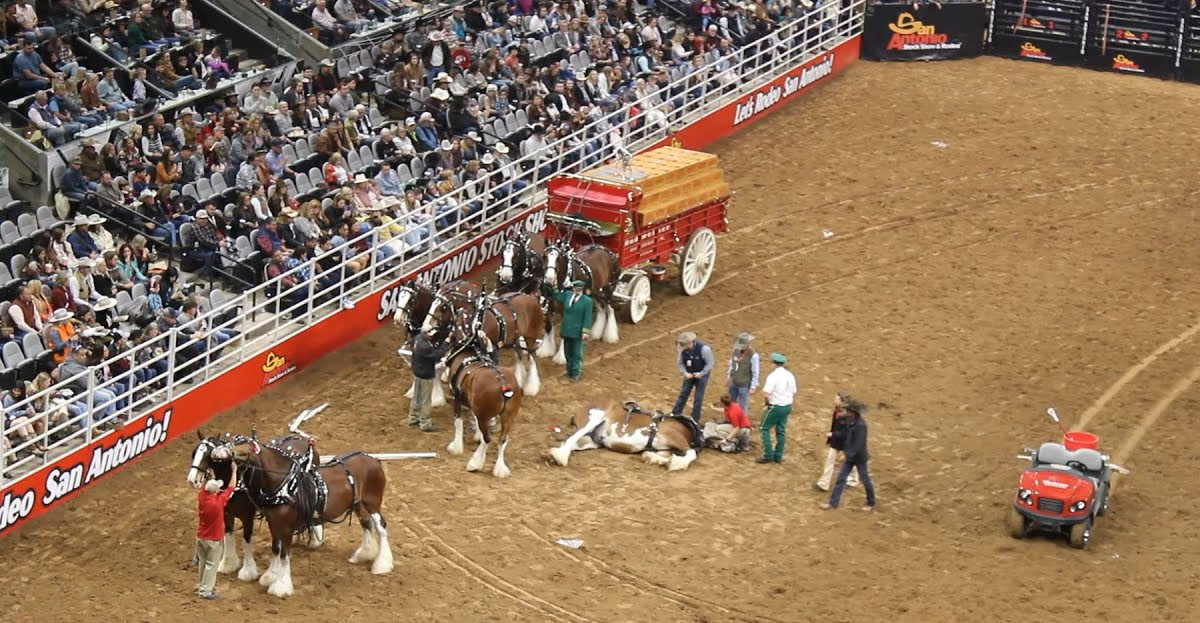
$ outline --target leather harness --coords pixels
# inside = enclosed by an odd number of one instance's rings
[[[665,419],[673,419],[683,424],[690,432],[689,447],[698,450],[703,447],[703,434],[698,425],[690,417],[670,415],[657,410],[650,412],[642,410],[636,402],[629,401],[623,404],[626,414],[621,430],[623,435],[627,432],[630,419],[633,414],[647,415],[652,418],[648,428],[647,442],[642,452],[653,450],[653,444],[658,432],[659,425]],[[592,433],[594,441],[599,445],[603,445],[595,436],[602,427],[597,427]]]

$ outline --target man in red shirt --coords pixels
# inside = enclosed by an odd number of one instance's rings
[[[732,453],[744,452],[750,448],[750,432],[751,424],[749,419],[742,407],[728,395],[723,395],[720,400],[725,416],[726,422],[718,424],[712,421],[705,426],[704,436],[709,446],[716,448],[723,452]]]
[[[206,599],[216,599],[215,583],[219,564],[224,554],[224,514],[226,505],[236,489],[237,477],[235,463],[232,467],[231,483],[222,491],[223,482],[219,480],[208,480],[198,494],[198,507],[199,525],[197,533],[196,557],[199,563],[200,581],[197,587],[197,592],[200,597]]]

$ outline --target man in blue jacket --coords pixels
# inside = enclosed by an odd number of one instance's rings
[[[856,471],[866,493],[866,504],[861,510],[872,511],[876,505],[875,493],[868,469],[869,454],[868,449],[868,426],[861,412],[864,408],[855,404],[854,408],[847,407],[850,422],[846,430],[846,437],[843,453],[845,458],[842,464],[829,502],[821,505],[824,510],[837,509],[849,475],[852,469]]]
[[[691,418],[699,425],[704,395],[710,374],[715,364],[715,360],[711,347],[698,339],[695,333],[686,330],[678,336],[677,344],[680,350],[677,361],[678,368],[683,378],[679,394],[672,410],[673,415],[681,415],[688,399],[694,389],[693,405]]]

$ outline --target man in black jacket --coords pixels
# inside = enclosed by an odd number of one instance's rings
[[[413,392],[410,405],[409,426],[418,426],[424,432],[434,432],[438,430],[431,418],[431,405],[432,389],[435,382],[436,364],[447,352],[449,344],[443,343],[435,344],[432,340],[434,329],[416,336],[412,350],[411,365],[414,377]]]
[[[835,398],[830,431],[827,435],[826,443],[829,447],[821,476],[814,486],[818,491],[829,492],[837,462],[845,447],[847,432],[853,420],[851,412],[862,412],[863,406],[844,392],[837,392]],[[857,473],[851,473],[847,481],[848,486],[854,487],[858,485]]]
[[[842,464],[829,502],[821,505],[824,510],[837,509],[849,475],[852,469],[856,471],[868,497],[862,511],[873,511],[876,502],[874,487],[868,471],[868,426],[860,411],[866,410],[856,405],[852,408],[847,407],[849,422],[846,431],[846,438],[843,451],[845,458]]]

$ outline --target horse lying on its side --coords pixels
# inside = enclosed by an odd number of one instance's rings
[[[549,451],[551,457],[558,465],[567,466],[571,452],[601,447],[627,454],[641,454],[646,462],[666,466],[669,471],[685,470],[697,457],[698,450],[704,445],[700,429],[690,418],[667,415],[657,411],[652,413],[641,410],[635,402],[618,403],[613,401],[603,406],[587,405],[571,419],[570,426],[575,430],[561,445]]]

